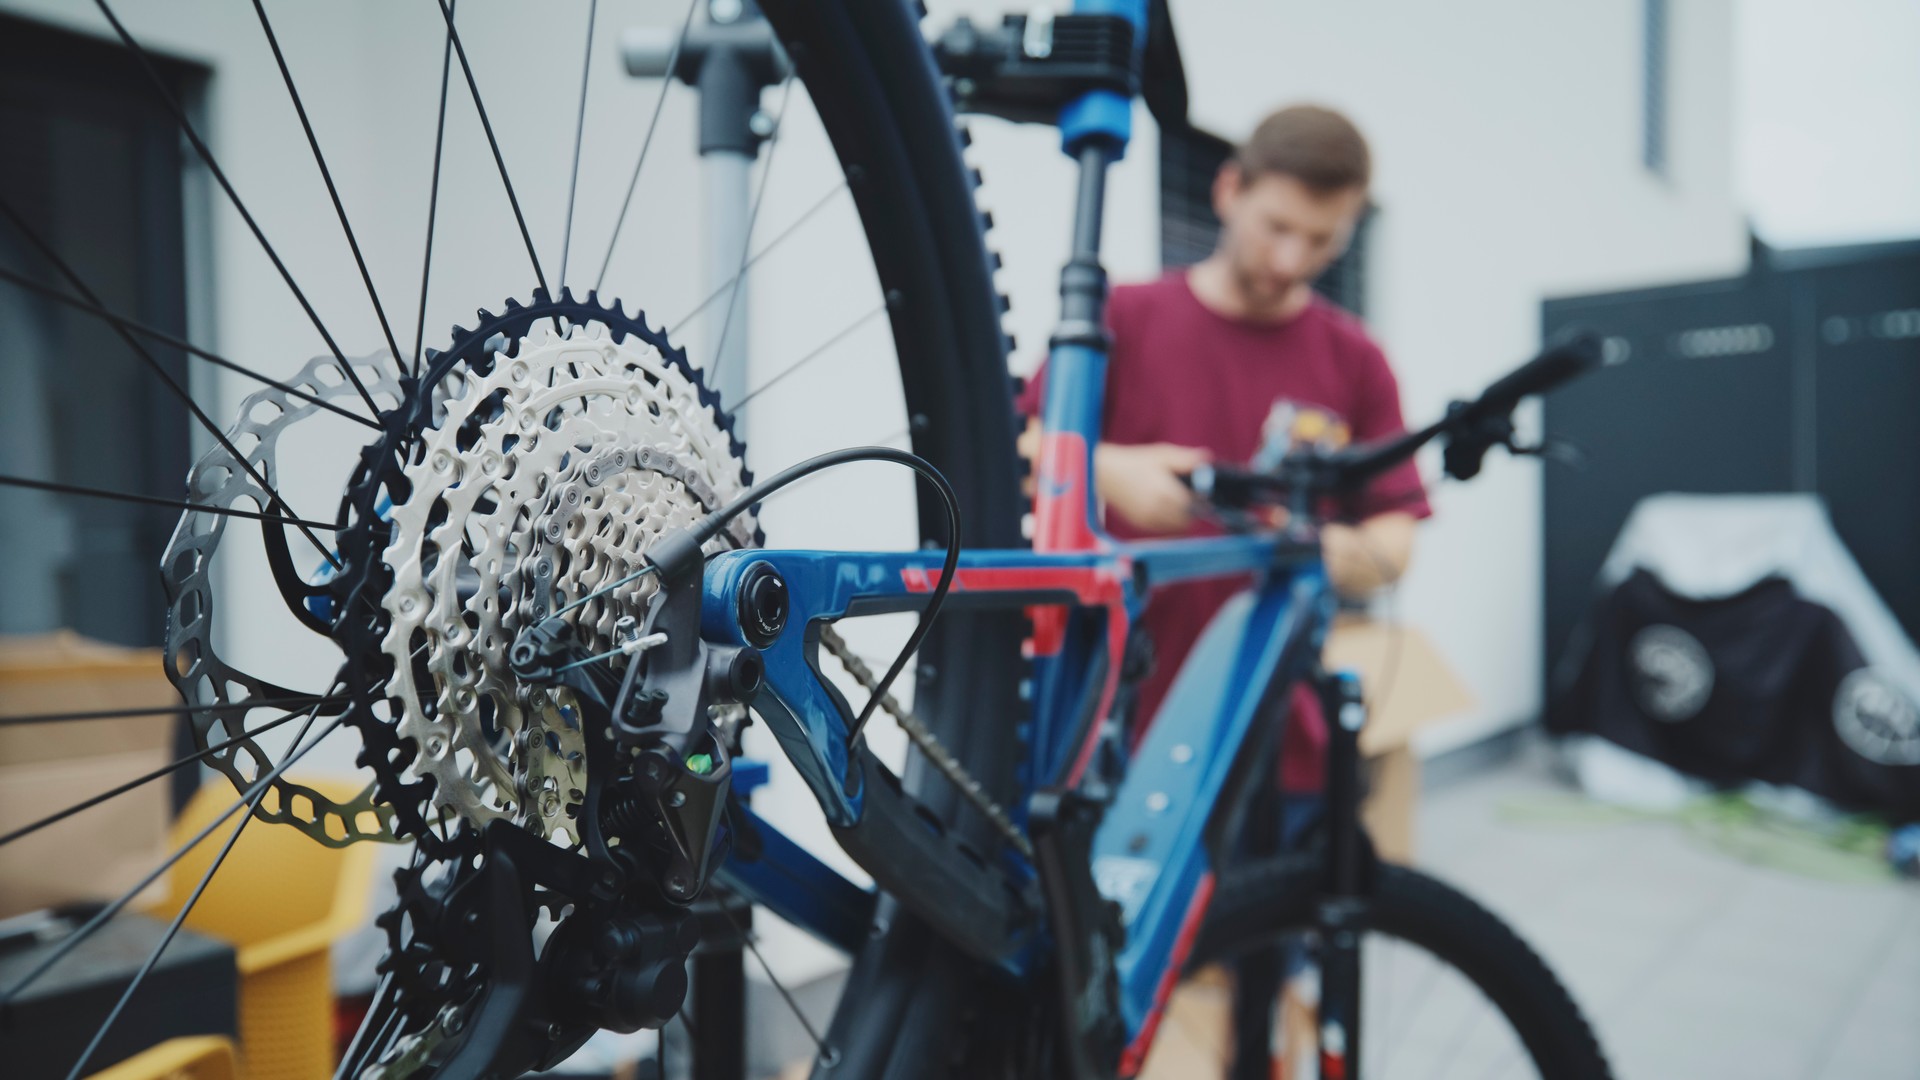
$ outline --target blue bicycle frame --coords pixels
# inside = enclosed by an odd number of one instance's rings
[[[1128,1045],[1121,1072],[1137,1069],[1211,898],[1219,843],[1210,836],[1272,692],[1309,673],[1334,603],[1317,551],[1268,534],[1132,543],[1118,542],[1101,529],[1091,478],[1091,449],[1099,443],[1107,353],[1101,321],[1105,282],[1097,259],[1105,169],[1125,151],[1133,103],[1123,95],[1097,91],[1072,104],[1060,118],[1064,148],[1082,167],[1074,259],[1064,273],[1062,324],[1050,351],[1031,550],[963,551],[947,603],[950,607],[1026,608],[1033,616],[1030,754],[1015,818],[1038,792],[1074,790],[1085,782],[1101,740],[1118,747],[1110,724],[1127,636],[1155,587],[1198,579],[1251,576],[1256,583],[1222,609],[1186,660],[1151,728],[1119,775],[1092,845],[1094,881],[1122,912],[1126,942],[1115,960]],[[939,578],[940,553],[742,550],[710,558],[705,574],[702,628],[709,640],[745,645],[736,614],[747,568],[766,562],[786,580],[792,605],[784,634],[763,649],[767,676],[754,706],[806,781],[835,830],[856,828],[873,812],[871,787],[847,738],[852,712],[818,669],[816,626],[843,618],[921,608]],[[851,952],[862,942],[875,894],[853,885],[756,817],[743,825],[760,836],[758,859],[734,858],[721,872],[726,884],[822,939]],[[1032,970],[1045,920],[1033,920],[974,950],[1020,977]],[[1078,10],[1125,14],[1144,37],[1145,0],[1080,3]],[[1034,868],[1010,854],[1009,880],[1032,881]]]

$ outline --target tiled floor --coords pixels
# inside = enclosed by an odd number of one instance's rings
[[[1839,884],[1748,864],[1703,845],[1675,823],[1540,824],[1515,822],[1512,808],[1566,791],[1538,755],[1525,755],[1429,791],[1421,812],[1421,863],[1505,917],[1557,970],[1595,1023],[1617,1074],[1624,1080],[1920,1079],[1920,885],[1911,883]]]
[[[1621,1080],[1920,1080],[1920,883],[1839,884],[1749,864],[1703,844],[1679,824],[1657,821],[1544,821],[1526,808],[1562,804],[1572,790],[1552,773],[1542,752],[1530,750],[1495,764],[1454,769],[1421,800],[1418,841],[1421,865],[1501,915],[1549,962],[1585,1010]],[[1483,1031],[1484,1004],[1449,973],[1428,988],[1416,1028],[1437,1024],[1452,1031],[1406,1032],[1392,1042],[1387,1075],[1428,1078],[1532,1075],[1517,1065],[1518,1046],[1497,1046],[1480,1058],[1456,1036],[1459,1030]],[[1220,1075],[1226,1054],[1225,990],[1204,978],[1178,995],[1147,1072],[1152,1080],[1181,1080]],[[803,995],[818,1024],[830,1016],[834,985],[822,985]],[[787,1016],[768,988],[755,983],[757,1016]],[[1422,982],[1403,952],[1390,961],[1401,984]],[[771,1042],[796,1055],[806,1036],[795,1028]],[[803,1063],[781,1076],[806,1076]]]

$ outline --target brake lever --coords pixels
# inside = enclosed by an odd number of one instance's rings
[[[1589,456],[1583,447],[1571,441],[1547,435],[1535,444],[1521,445],[1510,442],[1506,444],[1508,451],[1517,456],[1533,456],[1543,460],[1571,467],[1585,472],[1590,464]]]
[[[1462,481],[1473,479],[1482,468],[1485,455],[1496,446],[1513,448],[1515,431],[1510,413],[1495,412],[1468,419],[1463,425],[1446,436],[1443,451],[1443,469],[1447,475]],[[1455,402],[1449,408],[1450,418],[1467,411],[1471,407],[1465,403]]]

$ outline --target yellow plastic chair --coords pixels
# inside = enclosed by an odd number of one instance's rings
[[[337,848],[323,846],[291,827],[256,820],[249,824],[185,922],[193,929],[235,945],[239,975],[239,1059],[246,1080],[324,1080],[332,1075],[334,1060],[333,1002],[330,954],[333,941],[357,928],[364,921],[376,852],[366,843]],[[170,919],[194,888],[240,819],[235,813],[182,859],[170,876],[170,896],[151,912]],[[198,792],[173,826],[173,846],[183,845],[239,798],[229,783],[216,779]],[[298,783],[344,803],[362,790],[358,782],[307,777]]]
[[[238,1080],[234,1043],[223,1036],[192,1036],[172,1039],[154,1046],[91,1076],[88,1080]]]

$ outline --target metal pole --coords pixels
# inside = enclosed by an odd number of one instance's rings
[[[750,296],[747,278],[732,282],[741,265],[747,234],[751,196],[749,179],[755,155],[728,149],[703,150],[701,161],[704,234],[704,287],[699,295],[706,296],[724,288],[739,291],[709,304],[704,316],[705,337],[708,344],[709,378],[723,403],[736,404],[757,382],[750,379],[749,338],[747,326]],[[736,425],[744,422],[744,414],[735,417]],[[737,433],[745,437],[744,429],[736,426]],[[717,355],[712,350],[717,343],[721,350]]]
[[[697,90],[700,99],[698,148],[701,158],[704,297],[725,288],[739,293],[710,303],[703,319],[708,353],[707,378],[725,406],[740,401],[753,386],[748,335],[749,290],[746,277],[734,282],[746,257],[752,205],[751,171],[768,128],[758,108],[762,91],[787,75],[788,65],[759,9],[746,0],[707,0],[705,20],[691,25],[677,48],[674,30],[635,27],[623,35],[621,52],[630,76],[676,78]],[[737,897],[721,895],[702,902],[707,907],[729,906],[733,919],[703,919],[703,947],[693,956],[691,1012],[695,1034],[691,1039],[692,1080],[745,1080],[747,1069],[746,979],[739,926],[751,926],[752,907]],[[735,416],[736,432],[744,436],[743,417]]]
[[[622,49],[627,72],[633,76],[677,78],[698,91],[702,191],[704,296],[724,288],[739,294],[710,303],[702,322],[709,352],[708,375],[724,403],[738,402],[756,383],[752,379],[748,329],[749,289],[746,278],[734,281],[746,256],[753,195],[749,175],[769,126],[759,109],[761,92],[787,75],[788,63],[756,6],[743,0],[708,0],[706,20],[693,24],[676,50],[676,32],[661,28],[634,28],[623,34]]]

